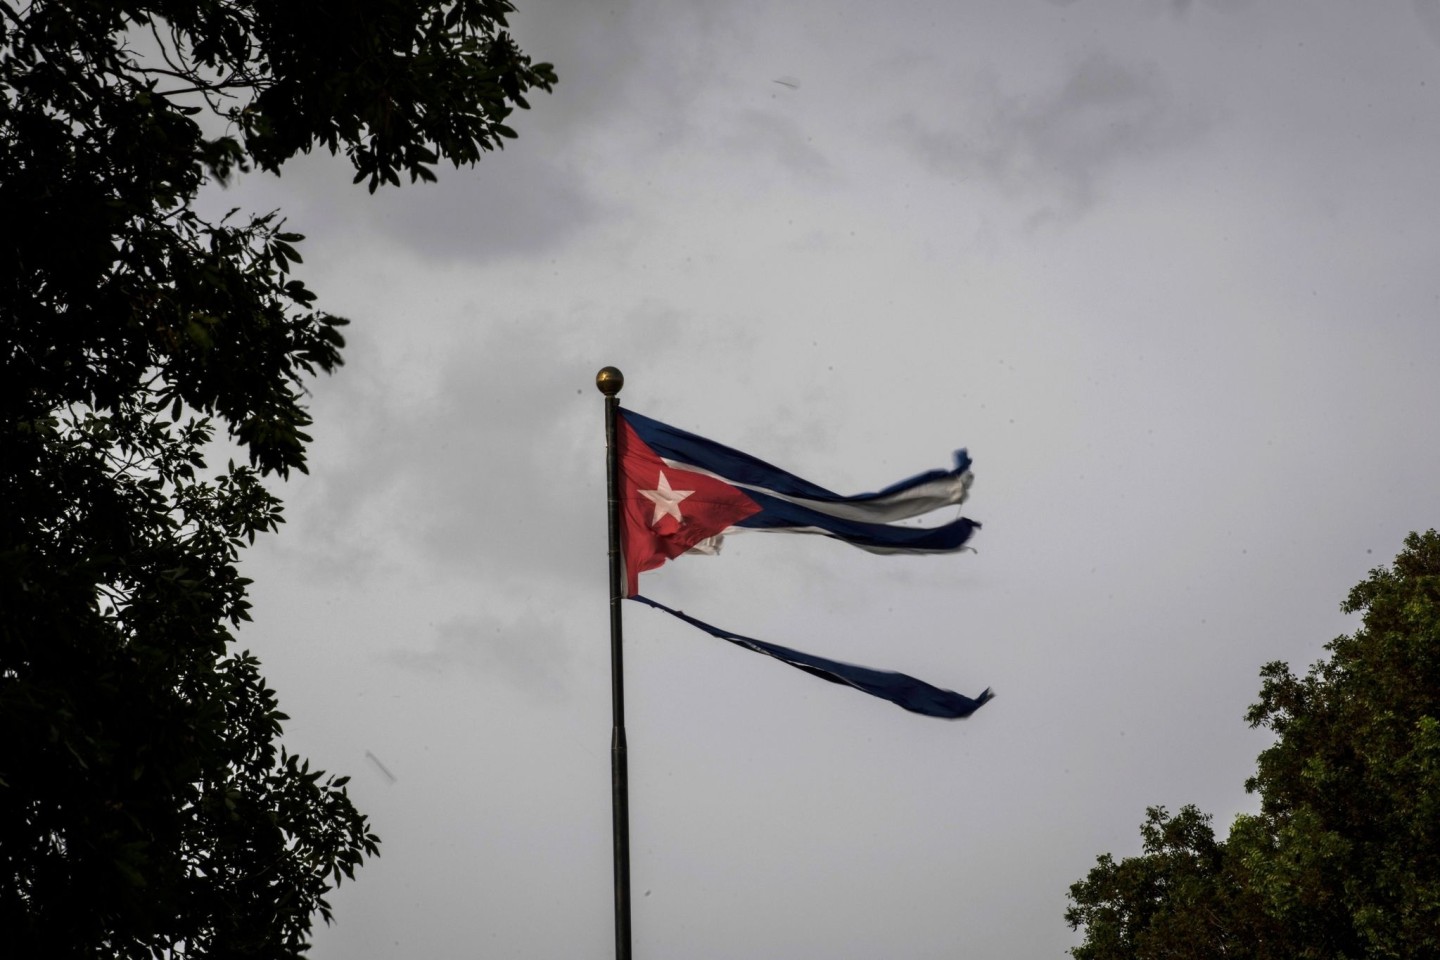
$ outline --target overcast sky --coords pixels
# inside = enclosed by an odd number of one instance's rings
[[[608,655],[602,409],[593,374],[606,363],[624,369],[624,403],[848,493],[875,489],[971,450],[977,479],[964,513],[983,523],[973,555],[879,558],[821,538],[733,537],[720,558],[685,558],[643,579],[646,594],[733,630],[835,658],[903,671],[970,695],[992,685],[1000,696],[964,722],[928,720],[740,650],[636,604],[625,610],[636,958],[1058,958],[1077,940],[1062,921],[1066,890],[1104,852],[1135,854],[1146,806],[1198,803],[1220,827],[1257,804],[1242,786],[1267,738],[1243,723],[1265,661],[1307,665],[1354,623],[1337,612],[1348,588],[1440,517],[1440,242],[1440,0],[894,0],[888,1],[521,0],[514,31],[529,54],[555,63],[561,84],[513,122],[519,141],[437,184],[368,195],[341,165],[317,158],[244,180],[211,202],[287,212],[323,306],[354,319],[343,373],[314,386],[313,472],[285,486],[290,524],[249,553],[257,618],[240,633],[281,695],[289,747],[342,774],[383,839],[382,854],[333,897],[338,924],[317,933],[314,958],[604,958],[612,955]]]

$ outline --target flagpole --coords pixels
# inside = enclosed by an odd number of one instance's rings
[[[624,384],[623,374],[616,367],[606,366],[597,373],[596,386],[605,397],[605,424],[607,455],[608,528],[609,552],[609,600],[612,682],[612,807],[614,862],[615,933],[617,960],[631,960],[630,880],[627,749],[624,716],[622,629],[622,603],[624,592],[621,545],[620,460],[617,445],[618,395]]]

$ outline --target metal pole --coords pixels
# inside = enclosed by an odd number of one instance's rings
[[[612,690],[612,804],[614,859],[615,933],[617,960],[631,960],[630,880],[627,749],[624,714],[622,631],[622,603],[625,589],[621,549],[620,460],[617,446],[618,394],[624,383],[623,374],[611,365],[598,371],[596,385],[605,398],[605,423],[607,454],[607,470]]]

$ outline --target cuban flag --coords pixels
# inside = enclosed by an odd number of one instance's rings
[[[622,408],[619,412],[617,439],[621,462],[624,554],[628,596],[638,593],[638,575],[686,552],[717,553],[724,534],[742,530],[822,534],[874,553],[946,553],[960,551],[980,524],[963,516],[930,528],[897,523],[966,501],[973,476],[967,451],[956,451],[953,469],[928,471],[874,493],[841,496],[747,454]]]
[[[980,523],[960,516],[936,526],[918,527],[900,522],[965,502],[973,477],[966,451],[956,451],[954,468],[923,473],[876,492],[849,496],[836,494],[747,454],[622,408],[618,411],[616,441],[619,456],[622,548],[627,597],[671,614],[719,638],[779,659],[814,675],[888,699],[913,712],[954,719],[967,716],[992,696],[988,689],[975,699],[932,686],[907,675],[832,661],[716,628],[638,594],[638,575],[685,553],[717,553],[726,533],[754,531],[820,534],[878,554],[960,552]]]

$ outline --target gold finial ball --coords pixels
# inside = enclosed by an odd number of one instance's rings
[[[596,380],[596,385],[600,392],[608,397],[618,395],[624,384],[624,377],[621,371],[613,366],[606,366],[597,373]]]

